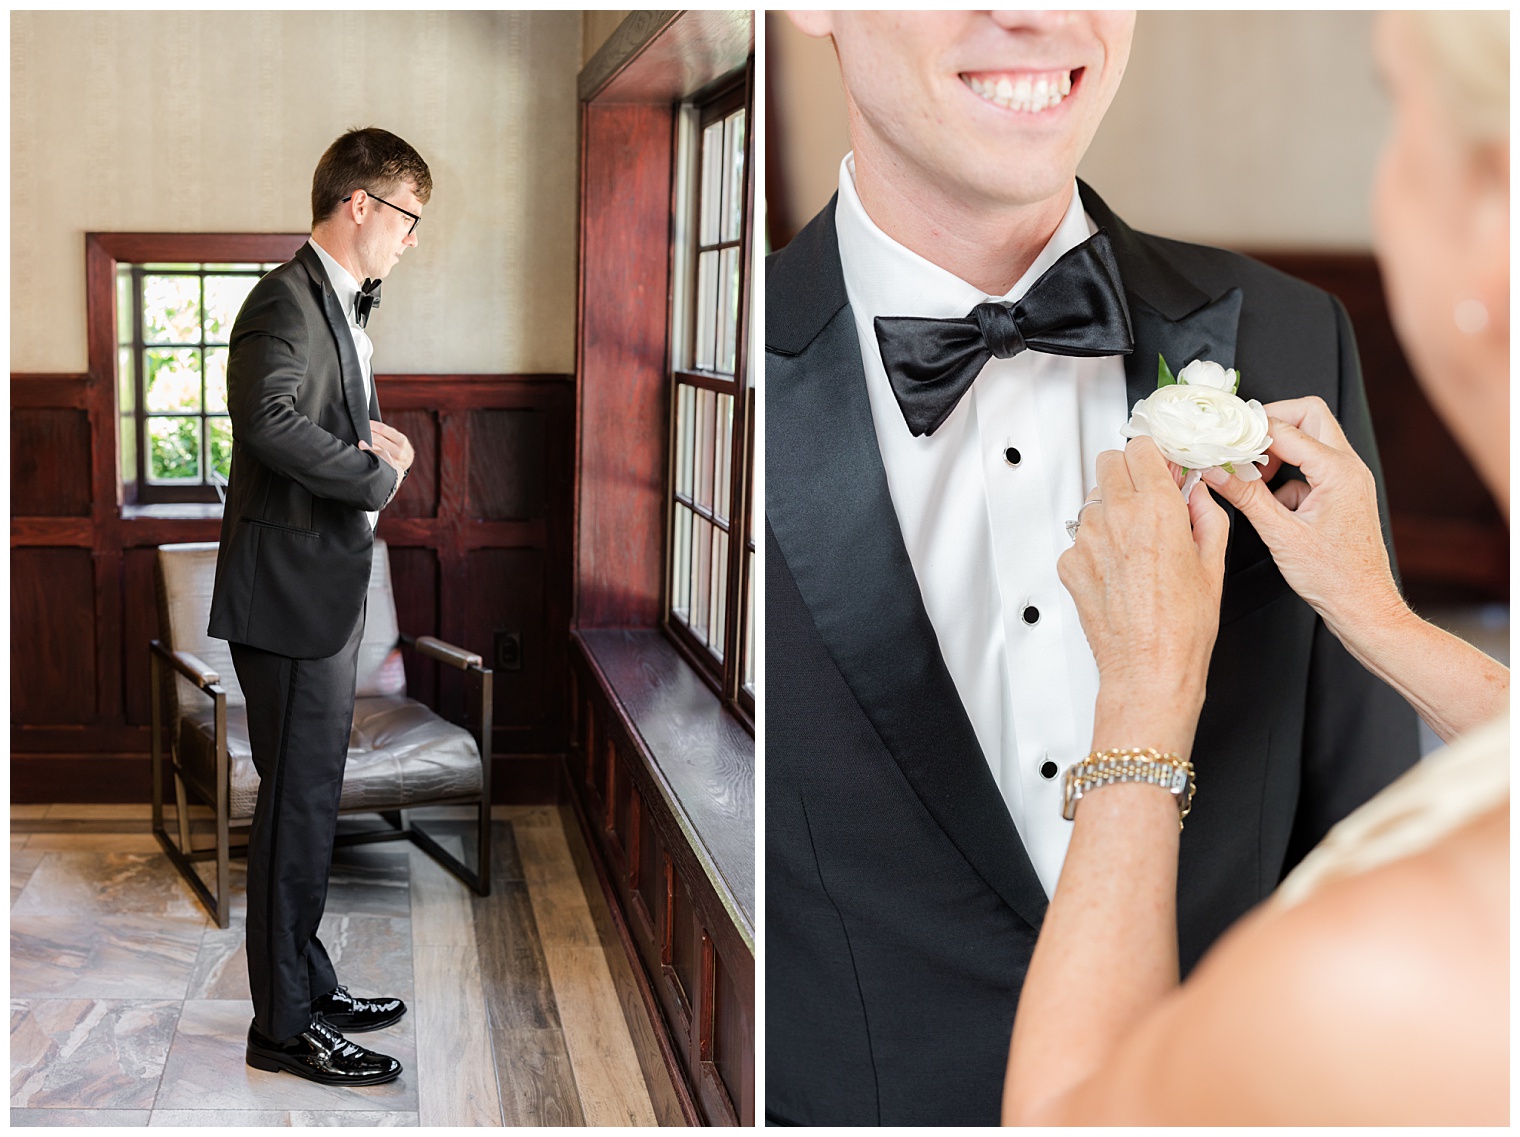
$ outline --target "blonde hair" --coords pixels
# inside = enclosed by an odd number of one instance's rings
[[[1431,68],[1438,94],[1453,124],[1472,144],[1507,142],[1509,131],[1509,12],[1500,10],[1476,11],[1409,11],[1401,13]]]

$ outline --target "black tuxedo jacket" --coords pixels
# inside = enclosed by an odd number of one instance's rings
[[[832,203],[766,265],[766,604],[767,1110],[774,1120],[808,1124],[996,1124],[1011,1027],[1019,992],[1047,903],[943,660],[900,533],[875,435],[857,337],[842,277]],[[1233,509],[1219,632],[1193,757],[1200,788],[1181,840],[1178,892],[1180,949],[1185,972],[1231,923],[1264,897],[1330,826],[1417,759],[1416,716],[1402,700],[1358,665],[1287,586],[1255,531]],[[1158,352],[1175,368],[1200,357],[1242,369],[1242,395],[1265,401],[1314,393],[1323,396],[1374,473],[1379,471],[1352,332],[1335,298],[1239,255],[1134,233],[1084,185],[1080,190],[1087,213],[1111,235],[1137,340],[1125,364],[1130,404],[1155,390]]]
[[[373,452],[358,450],[357,441],[372,442],[369,421],[380,417],[373,392],[366,403],[362,373],[348,324],[318,255],[305,244],[292,260],[266,274],[250,293],[237,318],[229,341],[228,394],[234,441],[209,626],[212,636],[297,658],[324,658],[342,649],[357,622],[368,587],[374,537],[365,511],[379,510],[390,497],[400,475]]]

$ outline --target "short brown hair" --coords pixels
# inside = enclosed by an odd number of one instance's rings
[[[426,203],[430,197],[432,186],[431,174],[426,163],[413,147],[394,134],[379,128],[351,129],[331,144],[321,158],[314,173],[312,189],[312,214],[314,227],[332,215],[346,196],[359,189],[385,197],[405,182],[411,182],[418,199]]]

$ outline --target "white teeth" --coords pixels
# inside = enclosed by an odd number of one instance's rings
[[[976,94],[1005,108],[1025,113],[1036,113],[1057,105],[1071,92],[1071,72],[1062,72],[1057,75],[1043,75],[1033,80],[1024,75],[1015,81],[1001,75],[995,83],[966,75],[963,80]]]

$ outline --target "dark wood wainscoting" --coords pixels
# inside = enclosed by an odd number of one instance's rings
[[[380,521],[378,534],[389,543],[400,624],[408,633],[436,635],[480,653],[495,669],[494,789],[499,802],[556,801],[565,738],[573,476],[574,388],[569,375],[381,376],[378,393],[385,417],[411,438],[418,453],[411,477]],[[219,538],[219,507],[121,508],[112,380],[83,375],[12,375],[12,802],[124,802],[149,800],[147,642],[158,634],[153,571],[158,544]],[[452,720],[464,719],[466,692],[457,675],[407,655],[409,689]]]
[[[659,1062],[670,1072],[681,1112],[687,1124],[754,1125],[754,749],[749,735],[657,629],[578,631],[573,636],[571,745],[567,765],[570,797],[588,845],[595,851],[599,879],[634,972],[625,1002],[641,1003],[655,1034],[642,1057],[647,1069]]]

